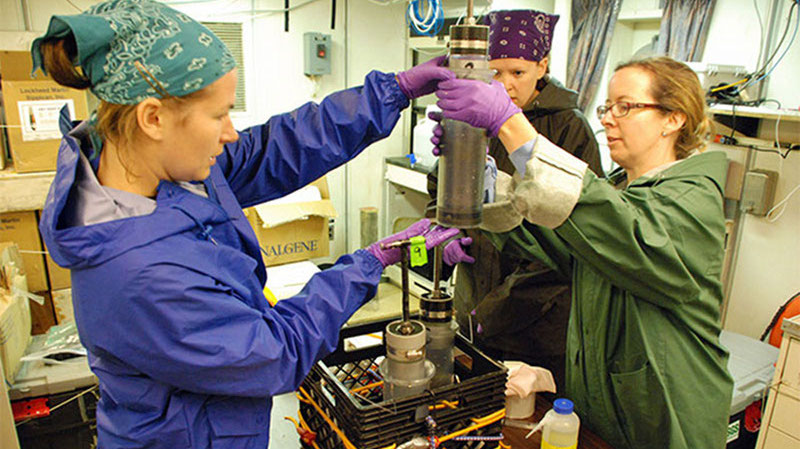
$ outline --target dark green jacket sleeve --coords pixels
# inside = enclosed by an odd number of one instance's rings
[[[543,262],[547,267],[556,271],[563,276],[569,278],[571,274],[571,256],[564,242],[551,230],[524,222],[522,225],[511,231],[503,233],[482,232],[498,250],[507,255],[513,255],[523,259],[537,259]]]
[[[721,209],[721,195],[716,184],[711,179],[700,176],[672,178],[646,185],[634,185],[623,191],[618,191],[605,181],[587,173],[582,194],[576,207],[565,223],[554,231],[565,242],[574,256],[581,259],[606,276],[617,286],[643,299],[664,307],[670,307],[697,300],[704,274],[713,274],[719,267],[710,266],[704,250],[715,248],[724,232]]]

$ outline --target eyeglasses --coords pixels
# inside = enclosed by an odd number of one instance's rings
[[[610,111],[615,118],[627,116],[631,109],[648,108],[654,108],[669,111],[669,109],[664,106],[658,104],[648,103],[620,102],[610,104],[597,106],[596,112],[598,118],[601,122],[606,112]]]

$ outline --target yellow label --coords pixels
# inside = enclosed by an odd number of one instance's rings
[[[541,449],[577,449],[577,441],[574,445],[566,446],[558,446],[551,444],[548,442],[542,439],[541,444]]]
[[[425,243],[425,237],[421,236],[415,236],[410,239],[411,243],[410,248],[411,267],[426,265],[428,261],[427,256],[427,251]]]

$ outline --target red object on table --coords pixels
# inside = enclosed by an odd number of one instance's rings
[[[48,398],[37,398],[35,399],[18,401],[12,402],[12,410],[15,423],[21,421],[28,419],[44,417],[49,416],[50,412],[50,409],[47,404]]]

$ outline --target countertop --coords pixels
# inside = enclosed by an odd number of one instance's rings
[[[402,314],[402,292],[401,288],[393,284],[386,282],[381,282],[378,287],[378,291],[375,297],[364,305],[347,321],[346,325],[351,326],[377,321],[381,321],[394,317],[400,317]],[[419,299],[413,294],[409,296],[410,312],[412,315],[418,312],[419,308]]]

